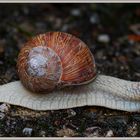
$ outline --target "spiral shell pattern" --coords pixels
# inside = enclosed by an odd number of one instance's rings
[[[72,35],[66,33],[60,32],[48,32],[45,34],[41,34],[29,40],[22,48],[19,54],[17,64],[18,71],[19,77],[21,81],[25,87],[32,91],[40,92],[44,92],[53,90],[55,88],[61,88],[65,86],[78,85],[88,83],[94,79],[96,75],[96,70],[94,58],[86,44],[79,39]]]

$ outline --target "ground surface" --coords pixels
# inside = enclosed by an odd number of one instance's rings
[[[5,4],[7,5],[0,4],[0,72],[0,85],[13,81],[18,80],[18,77],[16,71],[16,64],[18,53],[23,44],[32,36],[49,31],[62,31],[70,33],[82,39],[87,44],[94,55],[99,73],[113,76],[125,79],[127,80],[140,81],[140,41],[138,38],[138,34],[140,34],[139,28],[140,20],[140,13],[139,4],[95,4],[21,4],[20,5],[14,4]],[[56,136],[85,137],[104,136],[102,137],[110,136],[117,137],[136,136],[140,136],[140,114],[113,110],[100,107],[82,107],[57,111],[36,112],[15,106],[3,104],[1,102],[0,111],[0,136],[30,136],[51,137]]]

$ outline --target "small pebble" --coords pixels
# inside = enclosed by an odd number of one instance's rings
[[[100,136],[99,131],[102,129],[99,127],[93,126],[95,127],[91,127],[87,128],[84,134],[86,135],[84,136],[91,137],[96,137]]]
[[[45,137],[46,136],[46,132],[45,131],[41,131],[40,134],[41,137]]]
[[[99,23],[99,18],[97,14],[95,14],[90,17],[90,22],[93,24]]]
[[[127,134],[129,134],[131,136],[136,136],[138,132],[137,128],[138,130],[137,126],[138,127],[136,123],[133,123],[131,127],[130,125],[127,130]]]
[[[135,24],[130,26],[130,30],[134,32],[135,34],[140,35],[140,24]]]
[[[4,64],[3,63],[3,61],[0,61],[0,65]]]
[[[24,128],[23,130],[23,134],[26,136],[31,136],[32,134],[33,129],[31,128]]]
[[[67,128],[63,128],[65,129],[61,129],[57,131],[57,136],[62,137],[62,136],[65,137],[71,137],[77,135],[75,131],[71,129]]]
[[[4,113],[0,113],[0,120],[3,120],[5,118],[5,114]]]
[[[73,109],[69,109],[67,110],[68,116],[67,118],[72,117],[76,115],[76,113]]]
[[[0,112],[4,112],[2,113],[7,112],[8,112],[10,108],[10,105],[5,103],[4,103],[0,105]]]
[[[79,9],[72,9],[71,11],[71,15],[75,16],[79,16],[81,13]]]
[[[68,24],[64,24],[61,29],[61,31],[66,32],[68,30],[69,26]]]
[[[96,59],[100,59],[103,60],[101,59],[106,60],[106,57],[103,51],[98,51],[96,54]],[[102,62],[102,61],[101,60],[101,62]]]
[[[114,131],[110,130],[108,131],[107,132],[106,137],[110,137],[114,136],[113,132]]]
[[[100,42],[105,43],[109,43],[110,39],[110,37],[106,34],[102,34],[98,36],[97,40]]]

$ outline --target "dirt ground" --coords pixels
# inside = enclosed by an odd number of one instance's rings
[[[0,79],[0,85],[14,81],[19,80],[16,70],[17,57],[20,49],[25,42],[32,36],[49,31],[61,31],[70,33],[78,37],[87,44],[94,55],[99,73],[134,81],[140,81],[140,37],[139,39],[140,31],[140,4],[0,4]],[[23,108],[11,105],[1,103],[0,108],[0,136],[3,137],[55,137],[122,137],[140,137],[140,114],[137,112],[133,113],[122,111],[113,110],[101,107],[81,107],[69,109],[54,111],[37,112]],[[2,111],[4,107],[6,111]]]

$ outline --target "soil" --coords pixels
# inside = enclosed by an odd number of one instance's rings
[[[134,81],[140,81],[140,30],[139,32],[140,24],[140,4],[130,4],[125,4],[0,4],[0,8],[2,12],[0,12],[0,85],[14,81],[19,80],[16,70],[16,64],[19,51],[23,45],[29,38],[38,34],[47,32],[48,31],[61,31],[70,33],[78,37],[88,45],[95,58],[97,67],[99,73]],[[0,137],[58,137],[132,137],[140,137],[140,114],[137,112],[132,113],[123,111],[114,110],[102,107],[82,107],[53,111],[38,112],[16,106],[1,103],[0,108]],[[5,111],[1,110],[3,106],[8,110]]]

